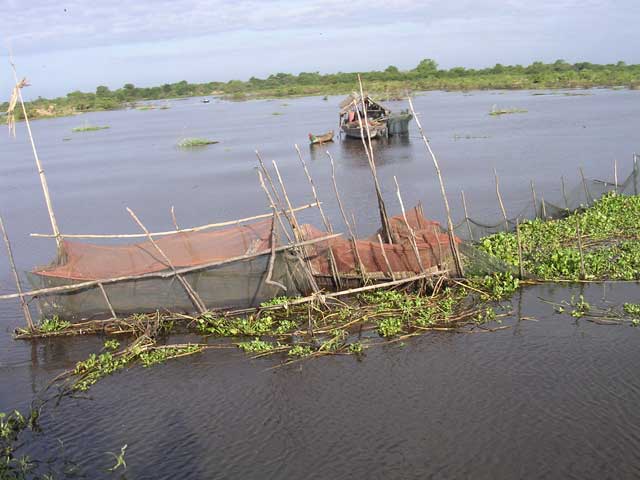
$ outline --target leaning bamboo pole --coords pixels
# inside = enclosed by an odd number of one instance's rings
[[[414,117],[424,144],[432,159],[438,178],[447,217],[449,241],[453,257],[456,270],[456,274],[460,277],[464,277],[464,271],[456,241],[454,235],[454,231],[449,204],[446,194],[445,186],[437,159],[431,148],[430,144],[425,135],[419,119],[415,112],[414,106],[410,97],[408,97],[409,104],[413,117]]]
[[[16,93],[20,102],[24,117],[26,126],[39,176],[53,232],[56,242],[59,256],[63,254],[63,245],[62,240],[53,208],[45,172],[39,157],[32,132],[27,112],[21,91],[22,87],[29,85],[24,78],[22,82],[19,82],[15,65],[11,56],[9,60],[13,73],[14,79],[16,84],[14,92]]]
[[[388,271],[392,280],[393,281],[397,280],[396,279],[394,272],[392,268],[385,250],[381,235],[377,233],[377,236],[382,255],[386,265]]]
[[[365,268],[358,251],[356,237],[353,229],[344,209],[337,185],[335,173],[335,164],[333,158],[328,151],[326,153],[330,160],[332,181],[339,209],[344,222],[349,232],[350,238],[354,252],[354,257],[358,265],[358,270],[360,271],[363,282],[366,282],[366,275]]]
[[[410,244],[412,248],[416,258],[420,271],[424,273],[425,269],[419,252],[417,245],[415,233],[413,229],[410,225],[407,218],[406,213],[401,195],[399,184],[396,176],[393,176],[396,187],[396,193],[401,209],[401,211],[405,225],[408,231],[409,235]]]
[[[474,242],[474,239],[467,208],[466,200],[464,192],[464,190],[461,190],[461,195],[466,224],[468,229],[469,234],[469,238],[471,242]]]
[[[253,253],[205,263],[194,266],[178,268],[174,271],[166,271],[152,272],[141,274],[107,278],[87,281],[66,285],[33,290],[27,292],[2,295],[0,295],[0,300],[15,299],[21,296],[30,297],[43,296],[61,293],[67,293],[86,289],[94,287],[101,283],[105,285],[130,281],[141,280],[156,278],[164,279],[188,273],[229,264],[248,260],[272,253],[270,248],[265,250]],[[287,245],[278,247],[274,250],[277,252],[288,250],[296,247],[303,246],[330,240],[342,236],[341,232],[333,234]]]
[[[274,206],[273,211],[273,215],[271,231],[270,242],[270,257],[269,259],[267,275],[265,279],[266,284],[275,286],[287,292],[287,287],[281,283],[274,280],[272,278],[275,261],[276,253],[276,243],[277,239],[276,230],[277,223],[276,222],[276,210]]]
[[[30,331],[34,331],[34,325],[30,310],[25,300],[19,275],[15,263],[10,242],[6,231],[2,217],[0,215],[0,227],[4,240],[10,265],[14,278],[18,292],[20,303],[27,326]]]
[[[312,194],[318,206],[318,209],[325,227],[329,233],[333,233],[333,228],[320,203],[315,184],[307,167],[307,165],[297,144],[295,144],[295,148],[304,171],[311,188]],[[342,286],[336,260],[330,243],[327,248],[327,254],[333,280],[336,288],[342,290]]]
[[[499,187],[499,179],[496,168],[494,168],[495,185],[496,193],[501,211],[503,216],[505,227],[505,232],[508,232],[509,230],[508,220],[507,215],[502,198]]]
[[[166,264],[174,273],[174,274],[185,290],[190,299],[196,308],[201,313],[205,313],[207,310],[206,306],[195,290],[193,288],[182,275],[178,274],[176,268],[169,258],[150,235],[148,230],[136,215],[130,208],[126,207],[127,210],[134,220],[147,235],[149,241],[164,260]]]
[[[533,180],[530,180],[530,184],[532,196],[532,200],[534,213],[535,218],[538,218],[538,213],[537,200],[536,193]]]
[[[151,237],[157,237],[173,235],[183,233],[197,232],[217,228],[245,223],[252,221],[264,219],[271,217],[273,213],[267,213],[229,221],[208,224],[200,226],[175,230],[158,232],[150,232]],[[90,239],[114,239],[137,238],[147,238],[147,234],[61,234],[61,238]],[[296,212],[311,208],[317,207],[318,203],[312,203],[294,208],[293,211]],[[33,233],[29,236],[40,238],[54,238],[54,235],[37,233]]]

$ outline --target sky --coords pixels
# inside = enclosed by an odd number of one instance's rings
[[[275,0],[271,1],[241,0],[228,1],[214,0],[111,0],[107,2],[75,0],[0,0],[3,21],[0,25],[0,102],[8,97],[14,82],[6,53],[11,49],[20,77],[27,76],[32,86],[24,91],[26,98],[60,96],[74,90],[93,91],[98,84],[117,88],[128,82],[142,87],[185,80],[192,82],[246,80],[252,76],[263,77],[276,72],[298,73],[302,71],[330,72],[381,70],[391,65],[410,70],[423,58],[434,58],[442,68],[491,66],[496,63],[513,64],[555,60],[640,63],[640,0],[421,0]]]

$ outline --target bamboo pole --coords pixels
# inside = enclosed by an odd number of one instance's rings
[[[410,97],[408,97],[409,104],[413,117],[414,117],[424,144],[433,161],[439,181],[442,196],[447,217],[449,241],[454,260],[456,270],[456,274],[460,277],[464,277],[464,271],[455,238],[452,219],[444,183],[438,162],[435,155],[432,150],[430,144],[425,135],[419,119],[415,112],[413,104]]]
[[[593,200],[588,189],[586,181],[582,167],[579,168],[579,169],[585,193],[585,197],[586,199],[587,205],[590,205],[593,201]]]
[[[294,212],[283,181],[278,168],[276,162],[272,161],[280,186],[288,208],[289,216],[286,217],[290,220],[291,226],[294,232],[294,236],[297,242],[305,241],[304,235],[301,229]],[[305,247],[295,248],[299,253],[302,266],[307,268],[305,268],[311,288],[317,294],[320,290],[313,275],[312,267],[310,262],[308,253]]]
[[[108,278],[81,282],[69,285],[32,290],[21,294],[29,297],[43,296],[66,292],[67,293],[94,287],[101,283],[104,285],[129,281],[157,278],[163,279],[170,278],[178,274],[184,274],[205,269],[248,260],[264,255],[270,254],[270,248],[259,252],[232,257],[224,260],[219,260],[189,267],[177,268],[175,272],[171,271],[151,272],[142,274]],[[337,233],[308,240],[304,242],[295,243],[282,246],[276,248],[276,252],[283,251],[297,247],[327,241],[341,236],[343,234]],[[0,300],[19,298],[21,293],[0,295]]]
[[[381,235],[377,233],[377,237],[379,241],[379,243],[384,260],[389,273],[392,280],[395,281],[396,279],[395,275],[391,266],[385,250]]]
[[[580,280],[586,280],[586,274],[584,260],[583,248],[581,236],[579,217],[576,216],[576,233],[578,242],[578,246],[580,257]]]
[[[276,253],[275,249],[276,247],[276,210],[274,206],[273,211],[273,218],[271,231],[270,250],[270,256],[269,260],[267,276],[265,280],[266,284],[272,285],[280,288],[286,292],[287,291],[287,287],[280,283],[272,279],[273,270],[275,261]]]
[[[497,172],[497,171],[494,167],[494,173],[496,189],[496,193],[499,203],[500,208],[504,219],[505,227],[505,232],[508,232],[509,230],[508,220],[506,211],[503,202],[499,188],[499,178]]]
[[[536,194],[533,180],[530,180],[530,183],[532,195],[532,199],[534,211],[535,218],[537,219],[538,217],[538,210]]]
[[[474,243],[474,239],[468,213],[464,190],[461,190],[461,194],[463,207],[465,218],[466,224],[468,229],[470,241]]]
[[[259,170],[257,171],[260,184],[268,199],[271,208],[275,209],[276,213],[276,217],[289,243],[291,243],[293,240],[291,236],[287,230],[278,211],[280,208],[284,213],[284,211],[275,201],[265,184],[264,179],[263,173]]]
[[[565,177],[561,176],[561,183],[562,193],[565,205],[566,210],[568,211],[569,209],[568,199],[566,195],[565,185],[564,178]]]
[[[259,162],[260,167],[262,170],[269,183],[275,198],[278,204],[282,204],[283,203],[276,188],[272,178],[268,171],[258,150],[255,150],[255,153]]]
[[[304,171],[311,188],[313,196],[317,204],[323,222],[325,227],[329,233],[333,233],[333,228],[326,215],[325,214],[318,197],[317,191],[313,180],[308,169],[301,152],[297,144],[295,144],[295,148]],[[333,280],[336,288],[341,290],[342,286],[336,260],[331,245],[328,245],[327,254]]]
[[[111,318],[115,320],[116,318],[117,320],[117,316],[104,287],[102,283],[98,283],[98,286],[106,303],[108,307],[112,317]]]
[[[10,55],[9,62],[11,66],[16,84],[15,88],[21,105],[32,149],[44,196],[53,232],[56,242],[59,256],[63,254],[63,247],[62,240],[53,208],[45,172],[42,166],[36,147],[24,101],[21,92],[21,82],[18,81],[17,72],[11,54]],[[23,83],[26,85],[26,79]]]
[[[256,220],[266,219],[273,215],[270,213],[262,214],[235,220],[208,224],[200,226],[176,230],[149,233],[153,237],[157,237],[173,235],[180,233],[188,233],[201,231],[244,223]],[[61,238],[90,239],[105,239],[146,238],[147,234],[61,234]],[[319,206],[315,202],[294,208],[295,212]],[[54,235],[37,233],[33,233],[29,236],[40,238],[54,238]]]
[[[414,230],[410,225],[407,219],[403,201],[401,196],[399,184],[396,176],[393,176],[396,187],[396,194],[400,205],[403,218],[405,224],[408,230],[410,237],[409,237],[411,245],[417,261],[420,271],[424,273],[425,269],[417,247],[417,244]]]
[[[524,271],[522,255],[522,246],[521,235],[520,230],[519,219],[516,219],[516,230],[518,249],[519,272],[519,276],[521,280],[524,278]]]
[[[332,180],[334,191],[342,218],[349,232],[353,250],[354,250],[354,256],[363,279],[363,281],[366,281],[365,273],[365,269],[359,254],[357,247],[355,234],[348,219],[344,209],[337,185],[335,174],[335,164],[333,158],[327,150],[327,154],[330,160]]]
[[[438,264],[442,266],[443,264],[443,252],[441,243],[439,238],[439,234],[435,225],[432,225],[432,226],[434,233],[434,237],[437,244],[438,250],[438,256],[439,256],[438,260]]]
[[[617,159],[614,159],[614,166],[613,164],[614,170],[614,185],[615,191],[617,194],[618,190],[618,176],[617,163]]]
[[[151,237],[149,232],[136,215],[129,207],[125,208],[134,220],[147,235],[147,237],[150,242],[165,261],[167,266],[172,270],[174,274],[185,290],[187,294],[196,308],[201,313],[205,313],[207,309],[203,302],[197,293],[185,279],[179,274],[177,272],[176,268],[168,257],[157,244],[153,238]]]
[[[545,220],[549,217],[547,217],[546,204],[544,198],[544,196],[541,196],[541,201],[542,215]]]
[[[354,104],[358,120],[360,135],[365,151],[369,165],[370,171],[374,181],[374,187],[375,187],[382,230],[384,235],[386,238],[388,243],[393,243],[393,239],[392,237],[385,205],[377,175],[377,170],[373,154],[370,133],[370,129],[367,117],[366,105],[361,92],[361,99],[363,107],[363,112],[365,116],[365,123],[367,135],[369,141],[369,145],[368,147],[364,137],[363,121],[362,120],[357,103],[354,100]]]
[[[367,273],[363,262],[360,255],[357,242],[358,235],[356,221],[355,216],[353,212],[351,212],[351,218],[354,234],[352,241],[353,247],[357,256],[359,267],[360,265],[361,277],[363,284],[367,284]]]
[[[18,292],[20,303],[27,326],[30,331],[34,331],[34,323],[28,306],[25,300],[19,275],[15,263],[10,242],[6,231],[2,217],[0,215],[0,229],[1,229],[8,256],[10,267],[12,271]]]
[[[180,230],[179,226],[178,225],[176,217],[175,212],[174,206],[172,204],[170,211],[172,219],[176,232],[179,232]]]
[[[633,155],[633,169],[634,189],[634,195],[638,195],[638,183],[637,174],[638,170],[637,159],[637,155],[635,152]]]

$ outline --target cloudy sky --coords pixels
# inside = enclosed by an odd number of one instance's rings
[[[527,64],[534,60],[552,61],[560,58],[575,61],[640,63],[640,0],[348,0],[264,0],[184,0],[112,0],[105,2],[74,0],[0,0],[3,21],[0,26],[0,100],[7,96],[12,83],[6,52],[11,46],[20,74],[28,77],[33,85],[28,92],[30,97],[62,95],[76,89],[92,91],[100,84],[116,88],[128,82],[141,86],[149,86],[186,79],[193,82],[240,79],[280,72],[320,71],[329,72],[383,69],[392,64],[402,69],[413,68],[421,58],[433,58],[444,68],[456,66],[475,67],[518,63]]]

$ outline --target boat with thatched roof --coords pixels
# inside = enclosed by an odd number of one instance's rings
[[[391,135],[408,133],[408,124],[412,117],[410,114],[404,112],[400,114],[393,114],[390,109],[375,101],[367,94],[363,96],[357,93],[352,93],[340,103],[340,127],[347,137],[356,138],[362,138],[368,135],[372,138],[379,137],[385,137]]]

